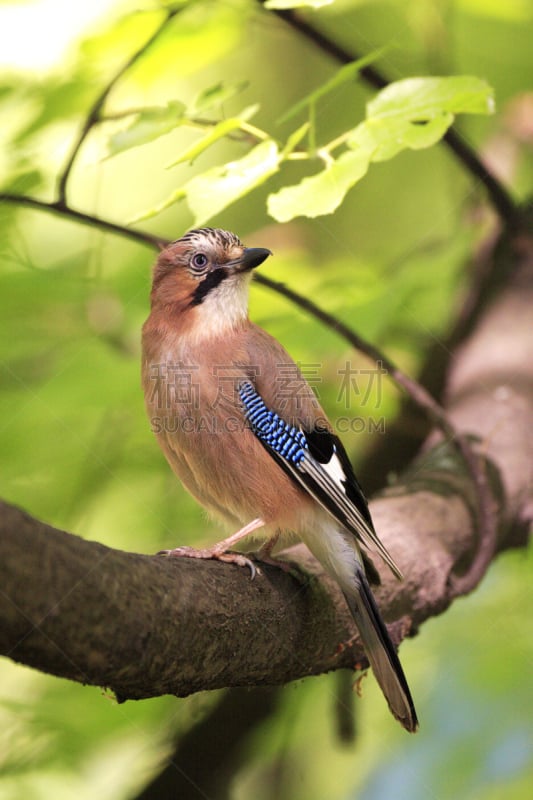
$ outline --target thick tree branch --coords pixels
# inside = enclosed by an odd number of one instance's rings
[[[291,555],[314,577],[305,583],[267,566],[253,583],[246,572],[230,565],[122,553],[51,528],[4,504],[0,518],[1,617],[0,651],[14,659],[67,678],[112,687],[120,698],[138,698],[170,693],[182,696],[201,689],[283,683],[296,678],[354,664],[364,658],[360,647],[338,649],[354,632],[337,586],[327,579],[302,547]],[[482,461],[498,536],[497,549],[525,544],[530,510],[533,418],[533,361],[529,358],[533,278],[533,241],[523,236],[511,242],[515,267],[511,284],[494,299],[477,328],[456,355],[445,407],[458,431],[481,437],[476,453]],[[378,600],[396,641],[415,632],[424,620],[444,610],[455,597],[472,587],[470,564],[483,573],[492,554],[476,510],[476,494],[470,474],[454,448],[446,444],[428,442],[428,449],[393,488],[370,504],[378,531],[408,577],[402,584],[385,574]],[[466,586],[460,578],[469,575]]]
[[[175,750],[164,769],[137,796],[135,800],[209,800],[230,800],[232,783],[241,763],[245,762],[248,751],[247,746],[255,728],[260,726],[276,709],[279,692],[273,688],[262,688],[254,691],[247,689],[236,689],[226,692],[215,707],[184,735],[179,737]]]
[[[341,595],[306,555],[298,556],[310,573],[321,576],[306,585],[267,567],[253,585],[244,572],[220,564],[178,561],[121,553],[53,529],[6,505],[2,506],[0,570],[4,571],[2,614],[5,621],[0,637],[2,653],[42,669],[81,681],[111,686],[120,697],[147,697],[168,692],[183,695],[205,688],[285,682],[296,677],[352,664],[363,657],[361,649],[337,649],[353,632]],[[496,550],[523,542],[530,509],[530,451],[532,370],[528,317],[531,304],[531,240],[513,240],[522,268],[514,271],[520,278],[494,303],[484,320],[497,308],[497,325],[489,324],[487,342],[506,345],[496,357],[476,330],[454,368],[445,416],[437,405],[404,380],[403,385],[448,433],[474,431],[483,438],[474,459],[479,462],[474,471],[465,467],[461,455],[471,458],[471,449],[454,450],[438,444],[413,466],[391,493],[371,504],[381,535],[410,577],[404,585],[386,579],[379,598],[386,617],[397,620],[392,632],[397,641],[415,630],[424,619],[443,610],[457,595],[470,590],[482,577]],[[71,218],[157,248],[168,240],[140,231],[136,231],[70,208],[65,199],[66,182],[82,143],[100,116],[104,102],[116,82],[154,39],[162,26],[108,83],[90,111],[59,182],[59,200],[52,203],[4,193],[0,199]],[[347,328],[281,285],[262,277],[262,282],[298,303],[373,357],[387,361]],[[507,222],[516,221],[516,208],[496,181],[494,202]],[[337,47],[319,45],[340,60],[354,60]],[[367,80],[384,86],[385,80],[372,68],[367,68]],[[460,371],[468,362],[469,346],[474,348],[473,370]],[[481,382],[476,372],[480,363],[488,368]],[[475,173],[479,163],[475,154],[469,168]],[[403,376],[389,364],[391,374],[402,382]],[[516,371],[509,371],[512,351]],[[328,41],[317,31],[314,40]],[[498,476],[507,490],[502,495]]]
[[[381,362],[394,381],[405,390],[414,403],[427,414],[430,419],[456,447],[470,470],[476,490],[475,504],[478,509],[481,530],[485,533],[484,546],[480,550],[469,571],[462,579],[462,588],[464,592],[472,590],[482,577],[496,550],[497,540],[497,523],[491,512],[491,497],[488,488],[483,461],[477,457],[468,441],[458,435],[443,409],[423,386],[410,378],[374,346],[363,339],[343,322],[286,286],[259,274],[256,280],[286,297],[342,336],[351,344],[377,362]],[[76,211],[65,205],[12,195],[2,195],[3,199],[29,207],[69,216],[85,224],[93,224],[152,246],[165,247],[167,240],[142,231],[135,231],[99,218]]]
[[[454,155],[466,168],[471,175],[483,184],[494,207],[503,221],[509,226],[517,224],[519,220],[519,208],[505,187],[479,158],[475,151],[454,127],[448,130],[443,139]],[[338,63],[345,64],[358,60],[360,56],[352,50],[348,50],[318,29],[298,13],[290,9],[286,10],[274,9],[270,13],[275,14],[281,19],[323,52],[334,58]],[[361,69],[360,76],[371,86],[379,90],[388,85],[391,81],[372,64]],[[262,6],[264,0],[258,0]]]

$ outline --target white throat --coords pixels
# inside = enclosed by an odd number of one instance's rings
[[[199,320],[194,329],[195,338],[199,340],[219,337],[236,328],[246,320],[248,315],[249,284],[252,276],[251,272],[231,275],[205,297],[199,308]]]

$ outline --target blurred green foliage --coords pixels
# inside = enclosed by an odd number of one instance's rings
[[[334,80],[339,67],[251,0],[192,0],[182,3],[112,4],[93,27],[75,39],[61,61],[45,70],[6,66],[0,80],[0,190],[51,198],[58,175],[86,113],[100,90],[161,23],[163,7],[180,9],[159,39],[115,85],[103,111],[107,119],[92,131],[77,159],[68,190],[73,205],[121,224],[220,171],[223,164],[245,160],[254,146],[278,155],[296,129],[290,150],[333,141],[363,121],[367,104],[374,96],[361,81]],[[137,244],[66,219],[2,204],[0,208],[0,435],[2,496],[50,523],[119,548],[150,552],[179,543],[213,541],[220,534],[172,476],[149,431],[139,384],[139,330],[147,314],[152,252]],[[334,681],[330,675],[285,687],[280,709],[249,741],[247,762],[234,782],[234,798],[440,798],[529,798],[533,777],[531,555],[516,553],[499,558],[478,591],[423,627],[421,635],[402,646],[402,658],[416,698],[422,731],[411,739],[393,724],[371,676],[364,681],[364,699],[356,700],[359,736],[356,746],[341,746],[334,736]],[[478,186],[441,146],[417,152],[405,151],[371,170],[332,215],[276,225],[267,214],[267,197],[317,171],[310,160],[285,161],[283,171],[232,204],[213,207],[213,224],[234,230],[249,244],[269,246],[275,253],[267,272],[341,317],[414,375],[431,345],[443,339],[467,285],[473,253],[492,223]],[[0,798],[133,798],[168,754],[171,735],[185,731],[217,701],[214,695],[118,705],[98,689],[68,683],[4,661],[0,686]],[[337,0],[311,16],[337,42],[365,53],[386,46],[378,64],[396,80],[420,75],[471,75],[494,88],[497,112],[493,117],[461,117],[460,126],[520,196],[531,190],[533,160],[523,117],[531,106],[533,3],[523,0],[501,3],[472,0]],[[340,374],[347,361],[364,370],[370,365],[334,334],[266,288],[252,289],[251,316],[280,339],[307,370],[318,370],[317,392],[332,418],[346,412],[340,401]],[[351,416],[392,419],[398,403],[398,392],[386,383],[361,406],[362,394],[349,409]],[[171,206],[146,224],[158,235],[177,237],[194,222],[190,211],[183,204]],[[231,124],[233,138],[212,136],[207,149],[197,143],[214,132],[212,123],[235,118],[257,103],[252,129]],[[289,109],[331,81],[307,120],[283,119]],[[368,432],[344,436],[355,463],[364,458]],[[269,132],[261,145],[254,132]],[[184,152],[188,159],[167,170]]]

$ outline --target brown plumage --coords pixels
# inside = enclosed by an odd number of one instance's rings
[[[150,315],[143,328],[143,382],[147,411],[154,431],[169,464],[193,496],[213,514],[241,531],[208,550],[176,549],[169,554],[216,558],[250,564],[246,558],[226,552],[228,547],[251,530],[264,526],[269,537],[287,534],[298,534],[341,586],[362,637],[367,655],[392,711],[408,731],[416,730],[418,723],[406,679],[368,585],[360,543],[376,549],[397,575],[401,574],[374,531],[368,507],[345,452],[309,385],[287,352],[275,339],[248,319],[248,289],[252,272],[271,252],[257,248],[245,248],[233,233],[206,228],[190,232],[161,252],[154,269]],[[299,462],[286,459],[282,444],[289,437],[305,437]],[[247,385],[253,396],[250,407],[243,404],[242,385]],[[255,419],[268,419],[270,440]]]

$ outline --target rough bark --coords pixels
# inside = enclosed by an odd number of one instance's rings
[[[169,559],[118,551],[55,529],[6,504],[0,504],[0,652],[14,660],[77,681],[111,687],[120,699],[149,697],[167,693],[183,696],[207,688],[276,684],[364,661],[360,646],[338,647],[355,633],[342,597],[302,546],[289,554],[309,576],[298,578],[266,565],[252,582],[247,571],[219,563]],[[533,414],[533,245],[529,236],[514,236],[504,257],[514,261],[508,284],[495,295],[470,336],[453,356],[445,406],[458,432],[479,437],[476,447],[480,472],[486,479],[485,500],[497,525],[496,551],[525,544],[530,516]],[[443,611],[457,595],[471,589],[477,580],[469,580],[471,565],[484,555],[483,572],[494,553],[480,520],[478,490],[455,444],[440,442],[434,434],[419,457],[392,488],[370,503],[377,529],[407,577],[401,584],[382,570],[383,584],[376,595],[395,642],[416,632],[424,620]]]

